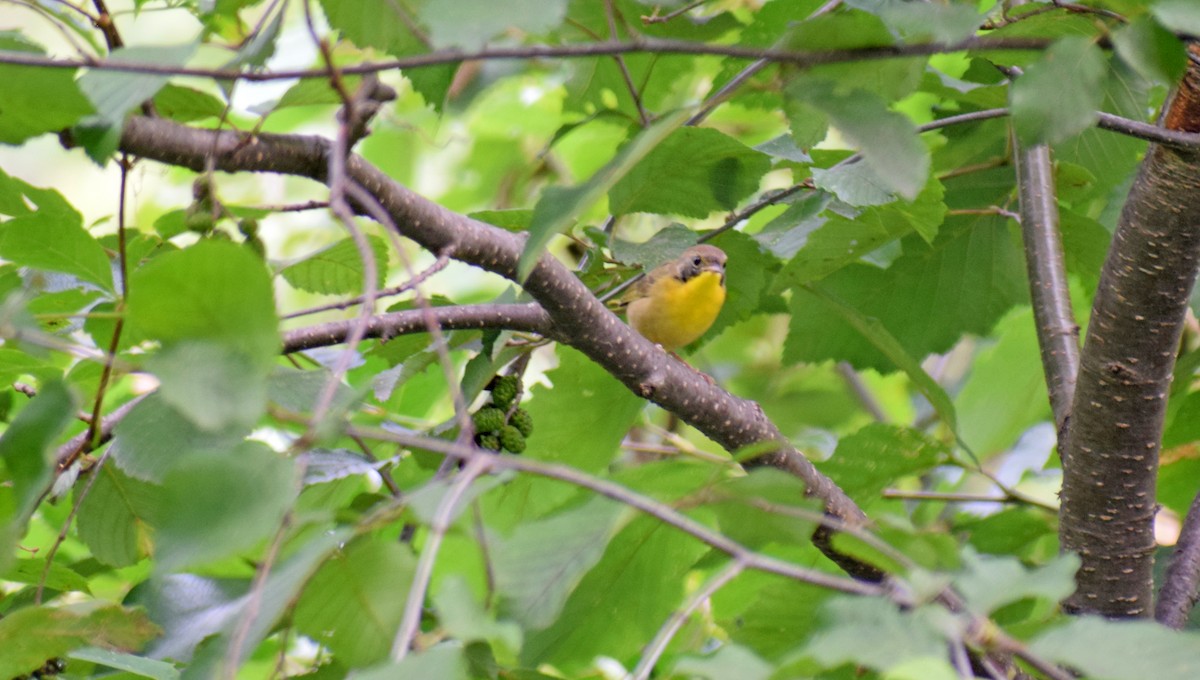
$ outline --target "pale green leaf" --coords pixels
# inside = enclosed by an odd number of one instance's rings
[[[1179,632],[1150,621],[1110,621],[1095,617],[1070,617],[1067,624],[1041,634],[1029,645],[1032,652],[1042,658],[1077,669],[1090,680],[1192,680],[1200,675],[1200,635],[1193,631]]]
[[[1011,89],[1011,106],[1014,125],[1021,140],[1026,144],[1053,143],[1060,142],[1090,127],[1095,121],[1103,93],[1101,86],[1105,75],[1105,61],[1098,47],[1091,41],[1082,37],[1065,37],[1053,44],[1038,62],[1031,64],[1023,75],[1016,79]]]
[[[363,257],[353,239],[346,238],[284,268],[280,273],[293,287],[310,292],[327,295],[359,294],[365,292],[365,265]],[[383,287],[388,267],[388,246],[381,237],[367,236],[375,262],[376,274],[376,289]]]

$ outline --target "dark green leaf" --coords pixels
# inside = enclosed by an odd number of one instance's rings
[[[675,130],[687,119],[687,111],[680,111],[661,119],[627,144],[612,161],[596,172],[587,182],[572,188],[550,187],[544,192],[535,209],[527,240],[518,265],[518,279],[524,280],[535,264],[552,237],[570,228],[581,213],[611,189],[644,158],[653,151]]]
[[[268,361],[278,353],[280,343],[274,306],[274,294],[269,277],[261,259],[236,244],[216,241],[203,241],[191,247],[159,256],[131,275],[128,308],[128,322],[132,331],[167,344],[184,340],[212,340],[242,351],[256,361]]]
[[[327,295],[356,294],[364,292],[365,276],[365,265],[363,257],[353,239],[346,238],[284,268],[280,273],[293,287],[310,292]],[[367,236],[375,260],[377,289],[383,287],[388,267],[388,246],[381,237]]]
[[[189,456],[178,462],[166,475],[159,507],[156,512],[156,554],[158,567],[165,571],[209,563],[238,553],[254,546],[274,534],[296,491],[295,469],[293,463],[259,443],[248,442],[228,451]]]
[[[214,96],[198,90],[169,83],[154,96],[155,110],[164,117],[183,123],[210,118],[220,118],[226,113],[226,105]],[[164,234],[164,238],[171,236]]]
[[[72,70],[38,68],[0,63],[0,82],[4,83],[4,106],[0,108],[0,143],[18,145],[35,136],[67,128],[92,111],[92,106],[79,90]],[[44,54],[43,50],[27,42],[16,34],[0,33],[0,50],[36,55]]]
[[[249,431],[231,429],[209,432],[202,430],[168,404],[157,394],[150,394],[134,407],[117,425],[114,432],[113,456],[122,469],[134,478],[154,483],[161,483],[166,474],[180,461],[192,454],[208,451],[223,451],[234,447]]]
[[[878,498],[882,490],[899,479],[923,473],[945,461],[950,453],[946,446],[913,429],[877,423],[869,425],[850,435],[841,439],[832,458],[818,464],[819,469],[834,480],[849,495],[864,504]]]
[[[1041,60],[1029,66],[1025,73],[1016,80],[1011,89],[1011,107],[1015,127],[1020,138],[1025,144],[1056,143],[1084,130],[1094,123],[1103,93],[1101,86],[1105,73],[1104,57],[1092,41],[1081,37],[1065,37],[1053,44]]]
[[[929,152],[919,137],[915,125],[903,115],[889,110],[885,102],[877,96],[865,91],[841,91],[829,81],[809,81],[802,92],[795,93],[810,106],[823,112],[847,141],[862,153],[864,160],[885,188],[911,200],[915,199],[927,183],[930,164]]]
[[[11,485],[14,504],[0,503],[0,549],[0,572],[7,571],[12,560],[12,548],[24,532],[25,527],[52,478],[55,454],[52,444],[73,417],[76,403],[64,384],[56,381],[43,384],[37,395],[21,411],[0,437],[0,460],[3,464],[4,477]]]
[[[116,464],[107,464],[95,472],[98,476],[80,506],[77,523],[79,537],[91,551],[93,556],[102,563],[116,567],[130,566],[145,557],[148,552],[150,537],[149,519],[159,503],[160,488],[128,476]]]
[[[312,577],[296,605],[294,620],[298,629],[334,652],[341,663],[350,667],[363,667],[386,659],[402,616],[416,562],[409,548],[391,540],[374,537],[362,537],[350,543],[330,557]]]
[[[62,195],[51,189],[38,189],[0,171],[0,182],[6,192],[10,192],[21,201],[20,205],[0,210],[14,217],[0,224],[0,257],[20,265],[69,274],[96,285],[107,291],[113,291],[113,278],[108,256],[96,239],[82,227],[82,217]],[[37,209],[29,209],[30,203]]]
[[[11,677],[30,673],[39,668],[50,658],[63,656],[73,649],[88,646],[99,646],[137,650],[159,632],[143,612],[111,604],[89,604],[58,607],[41,606],[26,608],[10,613],[0,620],[0,676]]]
[[[610,208],[615,215],[642,212],[704,217],[716,210],[732,210],[744,198],[756,190],[762,177],[771,167],[767,156],[712,128],[687,127],[673,131],[612,186],[609,196]]]

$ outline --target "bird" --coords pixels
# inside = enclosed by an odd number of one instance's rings
[[[714,246],[703,244],[687,248],[677,259],[658,266],[635,284],[622,300],[627,307],[627,322],[642,336],[672,352],[693,342],[700,337],[712,326],[726,298],[725,277],[726,253]]]

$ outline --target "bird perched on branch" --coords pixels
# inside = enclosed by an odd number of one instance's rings
[[[686,346],[704,334],[714,322],[725,300],[725,272],[726,254],[714,246],[703,244],[688,248],[676,260],[659,265],[636,283],[621,301],[626,306],[629,324],[643,336],[670,351]]]

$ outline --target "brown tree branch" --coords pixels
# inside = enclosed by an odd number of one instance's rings
[[[823,501],[828,512],[851,525],[866,522],[865,514],[847,495],[793,448],[756,403],[734,397],[678,359],[673,358],[621,322],[572,273],[551,256],[544,254],[523,286],[553,321],[556,338],[581,350],[637,394],[669,410],[731,452],[756,444],[772,444],[751,462],[785,469],[804,480],[810,493]],[[264,135],[249,137],[226,131],[201,131],[160,119],[132,118],[127,124],[119,146],[128,153],[200,171],[210,162],[215,169],[230,172],[277,172],[326,181],[329,142],[319,138],[294,135]],[[401,233],[434,253],[452,249],[455,258],[516,281],[516,265],[525,242],[522,237],[452,212],[406,189],[357,155],[349,157],[348,175],[379,201]]]
[[[716,44],[639,37],[625,42],[601,42],[565,45],[540,45],[487,48],[475,51],[442,50],[385,61],[346,66],[339,71],[344,75],[362,75],[398,69],[408,69],[478,60],[494,60],[560,58],[583,58],[635,54],[710,55],[790,64],[801,67],[848,62],[899,58],[976,50],[1038,50],[1047,48],[1054,41],[1041,38],[1015,37],[976,37],[953,43],[934,43],[893,45],[837,50],[804,51]],[[51,68],[89,68],[138,73],[185,76],[229,80],[260,81],[321,78],[329,77],[326,69],[302,69],[267,72],[196,68],[115,60],[96,61],[59,59],[23,52],[0,51],[0,63]]]
[[[1175,550],[1168,566],[1156,605],[1155,618],[1158,622],[1177,630],[1182,629],[1187,622],[1192,609],[1200,598],[1200,494],[1196,495],[1186,515]]]
[[[1072,309],[1059,226],[1059,216],[1049,147],[1045,145],[1026,147],[1017,142],[1015,157],[1024,249],[1039,347],[1051,405],[1060,441],[1074,395],[1079,362],[1079,328]]]
[[[1188,301],[1200,262],[1200,193],[1191,189],[1200,184],[1200,154],[1154,145],[1145,156],[1124,207],[1101,276],[1080,361],[1080,369],[1063,456],[1064,482],[1061,494],[1060,539],[1064,550],[1078,552],[1083,562],[1076,578],[1079,589],[1064,603],[1069,611],[1097,613],[1108,617],[1145,617],[1151,614],[1156,476],[1167,397]],[[1200,131],[1200,67],[1193,61],[1162,121],[1168,130]]]

